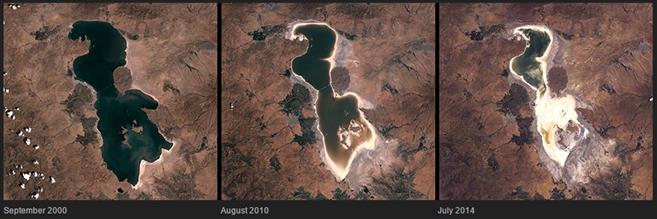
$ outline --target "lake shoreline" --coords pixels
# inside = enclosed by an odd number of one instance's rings
[[[73,65],[73,80],[91,88],[91,92],[95,94],[94,106],[98,120],[96,127],[101,137],[101,155],[108,169],[116,175],[119,181],[127,180],[132,186],[139,185],[143,160],[152,163],[161,159],[163,150],[171,150],[173,145],[160,131],[157,125],[149,119],[144,109],[155,110],[159,104],[156,98],[137,89],[118,90],[114,76],[114,70],[127,66],[127,53],[128,43],[120,32],[109,23],[102,21],[76,21],[68,35],[69,40],[90,40],[88,52],[75,58]]]
[[[557,140],[558,130],[566,130],[573,123],[577,126],[583,127],[583,126],[578,119],[578,115],[576,111],[577,103],[576,99],[571,95],[565,95],[562,97],[553,97],[548,80],[548,63],[550,59],[554,57],[555,45],[557,45],[555,37],[551,30],[545,26],[541,25],[523,25],[518,27],[514,28],[513,35],[519,35],[527,42],[527,46],[523,54],[529,48],[530,38],[520,31],[520,29],[533,29],[547,33],[549,39],[549,43],[544,52],[540,57],[536,57],[536,61],[540,63],[541,77],[543,82],[542,86],[535,87],[525,80],[522,75],[513,70],[513,60],[521,55],[512,58],[509,64],[509,69],[513,75],[525,83],[536,92],[536,97],[534,103],[534,110],[536,118],[536,130],[541,137],[541,142],[542,148],[550,159],[558,164],[560,168],[564,167],[570,153],[577,145],[577,140],[561,146]],[[579,138],[584,139],[588,134],[588,130],[585,128],[577,132]],[[561,132],[569,133],[564,131]]]
[[[341,39],[340,38],[338,32],[325,22],[311,21],[299,21],[289,24],[289,30],[286,34],[286,39],[295,41],[297,40],[301,41],[308,40],[308,38],[301,34],[295,34],[295,30],[299,27],[310,25],[320,25],[328,27],[332,31],[335,36],[336,40],[333,46],[330,57],[322,59],[330,63],[328,73],[329,85],[331,88],[331,92],[334,98],[337,99],[347,98],[353,96],[356,100],[358,104],[357,108],[360,120],[362,120],[366,128],[370,130],[371,136],[362,143],[357,145],[347,158],[347,162],[344,168],[340,168],[336,162],[329,156],[326,139],[318,122],[314,128],[318,133],[322,139],[322,143],[320,153],[323,162],[326,163],[328,168],[335,177],[337,181],[341,181],[346,177],[355,158],[361,153],[363,149],[373,150],[375,148],[375,144],[377,137],[376,130],[370,122],[366,119],[364,114],[360,109],[365,100],[364,100],[357,94],[353,92],[346,92],[342,95],[338,94],[333,90],[332,83],[331,72],[335,66],[336,60],[336,55],[339,50],[338,46]],[[295,80],[302,81],[304,86],[313,90],[313,103],[314,114],[319,119],[317,104],[319,99],[319,91],[315,88],[299,74],[298,74],[291,68],[290,70],[295,79]],[[309,51],[310,45],[304,54],[297,56],[291,60],[291,67],[295,59],[305,55]]]

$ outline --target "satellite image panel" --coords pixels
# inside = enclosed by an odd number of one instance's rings
[[[217,4],[179,4],[121,3],[111,4],[89,3],[28,3],[30,4],[3,4],[3,58],[3,91],[4,99],[3,134],[4,200],[134,200],[180,200],[201,199],[212,200],[217,198],[217,94]]]
[[[221,4],[222,47],[221,68],[221,200],[407,200],[412,199],[435,200],[435,4],[313,4],[309,3],[297,4],[229,4]]]
[[[468,3],[446,3],[439,6],[439,178],[439,200],[653,200],[653,12],[651,3],[613,4],[554,3],[548,4],[504,3],[488,4]]]

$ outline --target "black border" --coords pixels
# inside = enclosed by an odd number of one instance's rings
[[[0,186],[0,192],[2,192],[2,196],[0,199],[4,204],[4,179],[6,172],[4,165],[4,148],[5,150],[4,143],[4,119],[5,115],[3,110],[2,120],[0,120],[0,128],[2,128],[3,133],[0,137],[0,143],[2,143],[2,150],[0,150],[0,170],[1,168],[0,182],[2,182],[2,186]],[[4,88],[4,72],[5,68],[4,63],[4,25],[3,23],[0,33],[0,44],[2,48],[2,52],[0,54],[0,63],[2,66],[3,71],[3,75],[0,77],[0,81],[3,88]],[[2,1],[2,5],[3,9],[0,12],[0,18],[4,23],[4,1]],[[0,103],[4,110],[4,91],[2,94],[2,98],[0,98]]]
[[[280,216],[339,217],[364,217],[371,218],[380,216],[391,217],[430,218],[445,216],[437,213],[441,207],[475,207],[475,215],[459,215],[466,217],[477,216],[490,217],[494,216],[559,217],[567,216],[608,217],[626,217],[630,215],[654,215],[657,211],[657,203],[654,199],[650,201],[450,201],[446,200],[426,201],[266,201],[233,201],[221,200],[221,149],[219,145],[221,137],[220,113],[217,114],[218,134],[217,175],[217,200],[191,200],[187,201],[177,200],[154,200],[150,201],[134,200],[82,200],[58,201],[0,200],[2,218],[6,218],[3,212],[5,207],[44,207],[67,206],[69,217],[88,216],[112,217],[116,216],[155,217],[176,217],[205,216],[219,218],[231,216],[220,214],[221,208],[267,207],[271,210],[268,216]],[[221,2],[237,3],[242,2],[268,2],[259,0],[247,1],[196,0],[189,2],[208,3],[217,3],[217,21],[218,41],[221,42]],[[221,47],[218,47],[217,84],[217,110],[220,106],[221,75]],[[162,0],[156,1],[144,1],[115,0],[111,1],[91,1],[101,3],[125,2],[156,3],[171,3],[188,2],[183,0],[173,1]],[[436,170],[435,197],[439,200],[439,154],[436,154]],[[35,1],[2,1],[2,5],[10,2],[33,3],[53,3],[47,0]],[[63,0],[56,3],[78,3],[82,1]],[[3,171],[0,181],[4,178],[4,162],[0,162],[0,167]],[[439,19],[436,15],[436,34],[439,30]],[[653,151],[653,181],[656,173],[654,166],[655,160]],[[283,0],[274,2],[297,2],[303,0]],[[653,24],[654,22],[655,1],[645,1],[653,3]],[[4,148],[0,153],[0,159],[4,159]],[[0,190],[4,197],[4,186],[0,186]],[[4,48],[0,58],[3,63]],[[4,105],[3,98],[0,98],[0,105]],[[407,2],[402,0],[393,0],[392,2]],[[653,125],[653,141],[655,137],[654,123]],[[330,0],[322,2],[345,2]],[[4,38],[4,27],[0,36]],[[439,10],[439,3],[436,3],[436,10]],[[653,104],[653,117],[656,110]],[[0,14],[4,18],[4,9]],[[439,74],[439,65],[435,72]],[[436,101],[436,108],[441,108]],[[653,79],[653,95],[655,90]],[[467,2],[465,1],[449,1],[453,2]],[[656,61],[653,56],[653,66]],[[438,1],[421,1],[425,2],[436,2]],[[440,38],[438,33],[438,47]],[[0,128],[4,128],[1,121]],[[4,81],[0,76],[0,82]],[[436,119],[439,119],[436,111]]]

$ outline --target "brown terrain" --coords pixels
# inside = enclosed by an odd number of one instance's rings
[[[452,200],[513,199],[517,200],[564,199],[589,199],[602,200],[653,199],[653,128],[652,101],[653,48],[652,4],[482,4],[446,3],[439,6],[439,100],[439,200]],[[590,132],[590,144],[584,145],[572,152],[563,170],[548,168],[536,128],[533,106],[536,94],[521,81],[513,77],[508,69],[510,59],[522,53],[526,42],[512,39],[513,28],[526,24],[545,25],[553,31],[558,42],[554,57],[548,63],[550,89],[575,96],[578,102],[579,121],[583,122]]]
[[[221,149],[221,200],[243,200],[380,199],[435,199],[435,4],[270,4],[221,4],[222,31],[221,109],[222,118]],[[366,118],[375,128],[378,136],[375,149],[361,154],[356,158],[345,180],[337,181],[320,156],[322,143],[314,107],[315,91],[302,84],[290,71],[292,59],[304,53],[308,46],[308,41],[292,41],[285,38],[291,22],[308,20],[326,22],[339,32],[339,47],[332,75],[335,91],[340,94],[356,92],[368,106],[361,108]]]
[[[3,136],[4,142],[4,200],[31,199],[30,194],[39,191],[39,199],[58,200],[118,199],[217,199],[217,193],[217,50],[217,4],[52,4],[23,4],[16,10],[4,4],[4,86],[10,91],[4,94],[4,106],[15,114],[15,119],[8,118],[5,111]],[[144,162],[138,187],[134,188],[127,182],[119,182],[116,177],[106,166],[101,154],[102,137],[96,127],[98,120],[94,107],[95,93],[91,88],[73,79],[72,60],[88,51],[89,43],[69,40],[67,36],[72,24],[79,20],[100,20],[108,22],[121,31],[128,44],[126,66],[116,69],[114,75],[116,86],[121,90],[137,88],[157,99],[159,105],[156,110],[145,110],[150,118],[159,128],[161,133],[176,144],[170,152],[165,151],[160,159],[153,164]],[[23,179],[20,173],[36,171],[38,178]],[[18,131],[28,126],[33,129],[26,136],[17,136]],[[24,137],[31,138],[30,147],[24,143]],[[19,188],[20,183],[25,183],[26,189]],[[40,145],[35,151],[33,145]],[[51,176],[55,183],[49,182]]]

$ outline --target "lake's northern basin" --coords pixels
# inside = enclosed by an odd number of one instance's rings
[[[526,28],[527,29],[519,29],[520,33],[524,35],[528,40],[528,46],[522,54],[512,59],[511,67],[514,72],[522,76],[524,80],[535,88],[540,89],[545,85],[543,78],[543,74],[547,74],[541,68],[542,63],[537,60],[537,58],[541,58],[546,52],[551,40],[548,34],[544,31]]]

